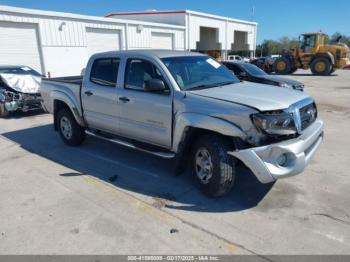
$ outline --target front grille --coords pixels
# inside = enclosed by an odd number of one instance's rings
[[[309,104],[300,108],[299,110],[300,118],[301,124],[300,122],[301,131],[305,130],[308,127],[316,120],[317,116],[317,109],[315,103],[310,103],[312,104]]]

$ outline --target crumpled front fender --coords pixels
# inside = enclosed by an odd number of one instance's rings
[[[221,134],[227,136],[233,137],[237,137],[245,139],[247,135],[243,131],[242,129],[235,125],[225,120],[218,118],[206,115],[195,113],[183,113],[176,117],[174,127],[173,151],[177,153],[181,140],[183,139],[183,135],[188,127],[203,129]]]

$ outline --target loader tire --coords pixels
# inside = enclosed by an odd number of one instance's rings
[[[275,73],[279,75],[283,75],[290,74],[292,70],[292,66],[290,60],[284,57],[279,57],[281,58],[277,58],[274,63],[274,69]]]
[[[327,58],[323,57],[318,57],[313,60],[310,67],[313,75],[326,76],[331,74],[332,68],[331,62]]]

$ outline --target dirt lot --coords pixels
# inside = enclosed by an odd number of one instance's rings
[[[236,189],[227,197],[219,199],[207,199],[196,190],[187,176],[173,176],[170,171],[172,162],[160,159],[90,138],[80,148],[71,148],[64,145],[52,128],[52,116],[44,114],[15,115],[0,121],[0,254],[187,254],[350,254],[350,108],[350,71],[337,71],[333,77],[313,77],[306,71],[299,71],[294,75],[289,77],[303,81],[306,85],[306,92],[312,95],[318,103],[320,115],[325,122],[325,140],[313,161],[301,175],[279,181],[272,185],[260,185],[249,172],[242,170]]]

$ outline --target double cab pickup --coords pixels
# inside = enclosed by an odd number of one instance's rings
[[[273,86],[240,81],[225,67],[207,55],[192,52],[157,50],[134,50],[102,53],[93,55],[88,62],[83,76],[46,79],[42,80],[41,93],[45,109],[53,114],[54,128],[68,145],[77,146],[83,142],[87,134],[165,158],[174,158],[176,172],[183,172],[188,166],[197,186],[206,194],[212,196],[220,196],[229,192],[234,185],[238,164],[242,163],[251,170],[260,182],[266,183],[301,173],[314,155],[323,138],[323,122],[319,119],[315,101],[305,93],[285,88],[277,88]]]

